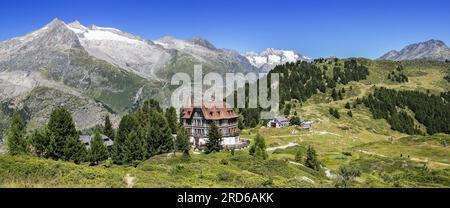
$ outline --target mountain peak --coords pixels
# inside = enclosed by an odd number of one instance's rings
[[[411,44],[407,46],[400,51],[396,51],[394,50],[390,51],[379,58],[379,60],[387,60],[400,61],[405,60],[422,59],[426,59],[437,60],[442,61],[450,58],[450,50],[444,42],[440,40],[432,39],[427,41]]]
[[[435,39],[431,39],[431,40],[424,42],[427,43],[442,44],[446,45],[445,44],[443,41]]]
[[[191,42],[197,45],[199,45],[212,50],[216,50],[217,48],[211,43],[207,40],[203,38],[196,36],[192,38],[191,37],[190,42]]]
[[[47,27],[52,26],[58,26],[65,25],[65,23],[57,18],[53,19],[49,24],[48,22]]]

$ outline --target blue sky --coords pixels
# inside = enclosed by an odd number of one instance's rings
[[[450,44],[450,1],[444,0],[340,0],[312,0],[308,1],[280,0],[191,0],[154,0],[129,0],[125,1],[111,0],[0,0],[0,41],[22,35],[41,27],[56,17],[68,23],[77,19],[83,24],[113,27],[152,40],[168,35],[180,38],[189,38],[193,36],[200,36],[209,40],[218,47],[234,49],[238,51],[260,51],[269,47],[294,50],[306,56],[317,57],[337,56],[342,57],[361,57],[376,58],[391,49],[399,49],[408,44],[435,38]]]

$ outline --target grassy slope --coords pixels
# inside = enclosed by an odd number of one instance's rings
[[[13,187],[19,186],[46,187],[126,187],[125,178],[127,174],[135,178],[134,187],[305,187],[333,187],[335,180],[326,177],[323,173],[315,172],[292,162],[298,149],[304,152],[307,146],[311,145],[315,147],[324,166],[334,174],[341,165],[349,164],[361,170],[363,175],[351,184],[356,187],[450,187],[450,150],[443,143],[450,143],[450,136],[443,134],[428,136],[410,136],[392,130],[385,120],[374,120],[368,109],[361,105],[353,109],[353,118],[348,117],[344,105],[371,92],[375,86],[381,86],[399,89],[415,89],[437,93],[450,89],[450,85],[441,79],[449,66],[436,63],[405,62],[405,72],[410,79],[410,83],[400,84],[386,81],[388,73],[395,69],[395,62],[373,62],[368,62],[371,73],[368,80],[350,83],[346,88],[344,100],[335,102],[330,99],[330,92],[315,95],[305,103],[296,105],[294,109],[303,118],[314,121],[314,131],[305,131],[292,127],[280,129],[257,128],[243,131],[242,138],[253,139],[258,131],[266,138],[269,148],[297,142],[298,146],[268,152],[271,160],[261,162],[249,157],[246,151],[237,151],[235,157],[226,152],[210,155],[194,154],[188,162],[178,156],[168,155],[157,156],[140,164],[137,168],[118,166],[107,168],[102,166],[92,167],[29,157],[18,157],[0,156],[0,186]],[[328,110],[331,107],[339,109],[341,116],[339,120],[329,115]],[[342,154],[348,151],[352,156]],[[422,167],[427,164],[428,169]]]

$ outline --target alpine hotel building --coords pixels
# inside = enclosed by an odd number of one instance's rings
[[[225,149],[236,149],[241,147],[238,125],[238,116],[230,106],[223,102],[210,102],[199,106],[195,106],[192,104],[188,107],[182,109],[181,116],[183,124],[190,138],[190,141],[193,146],[198,149],[202,149],[208,140],[208,131],[209,125],[213,122],[215,122],[223,137],[222,144]]]

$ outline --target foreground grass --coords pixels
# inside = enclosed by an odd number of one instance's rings
[[[130,187],[126,180],[127,176],[133,177],[132,187],[258,187],[314,187],[331,186],[323,175],[307,168],[299,167],[281,159],[258,160],[243,152],[237,152],[234,156],[227,152],[208,155],[193,155],[188,159],[180,155],[160,155],[143,162],[136,167],[118,166],[106,167],[102,165],[92,167],[85,164],[78,165],[68,162],[56,161],[28,156],[0,156],[0,187]]]

